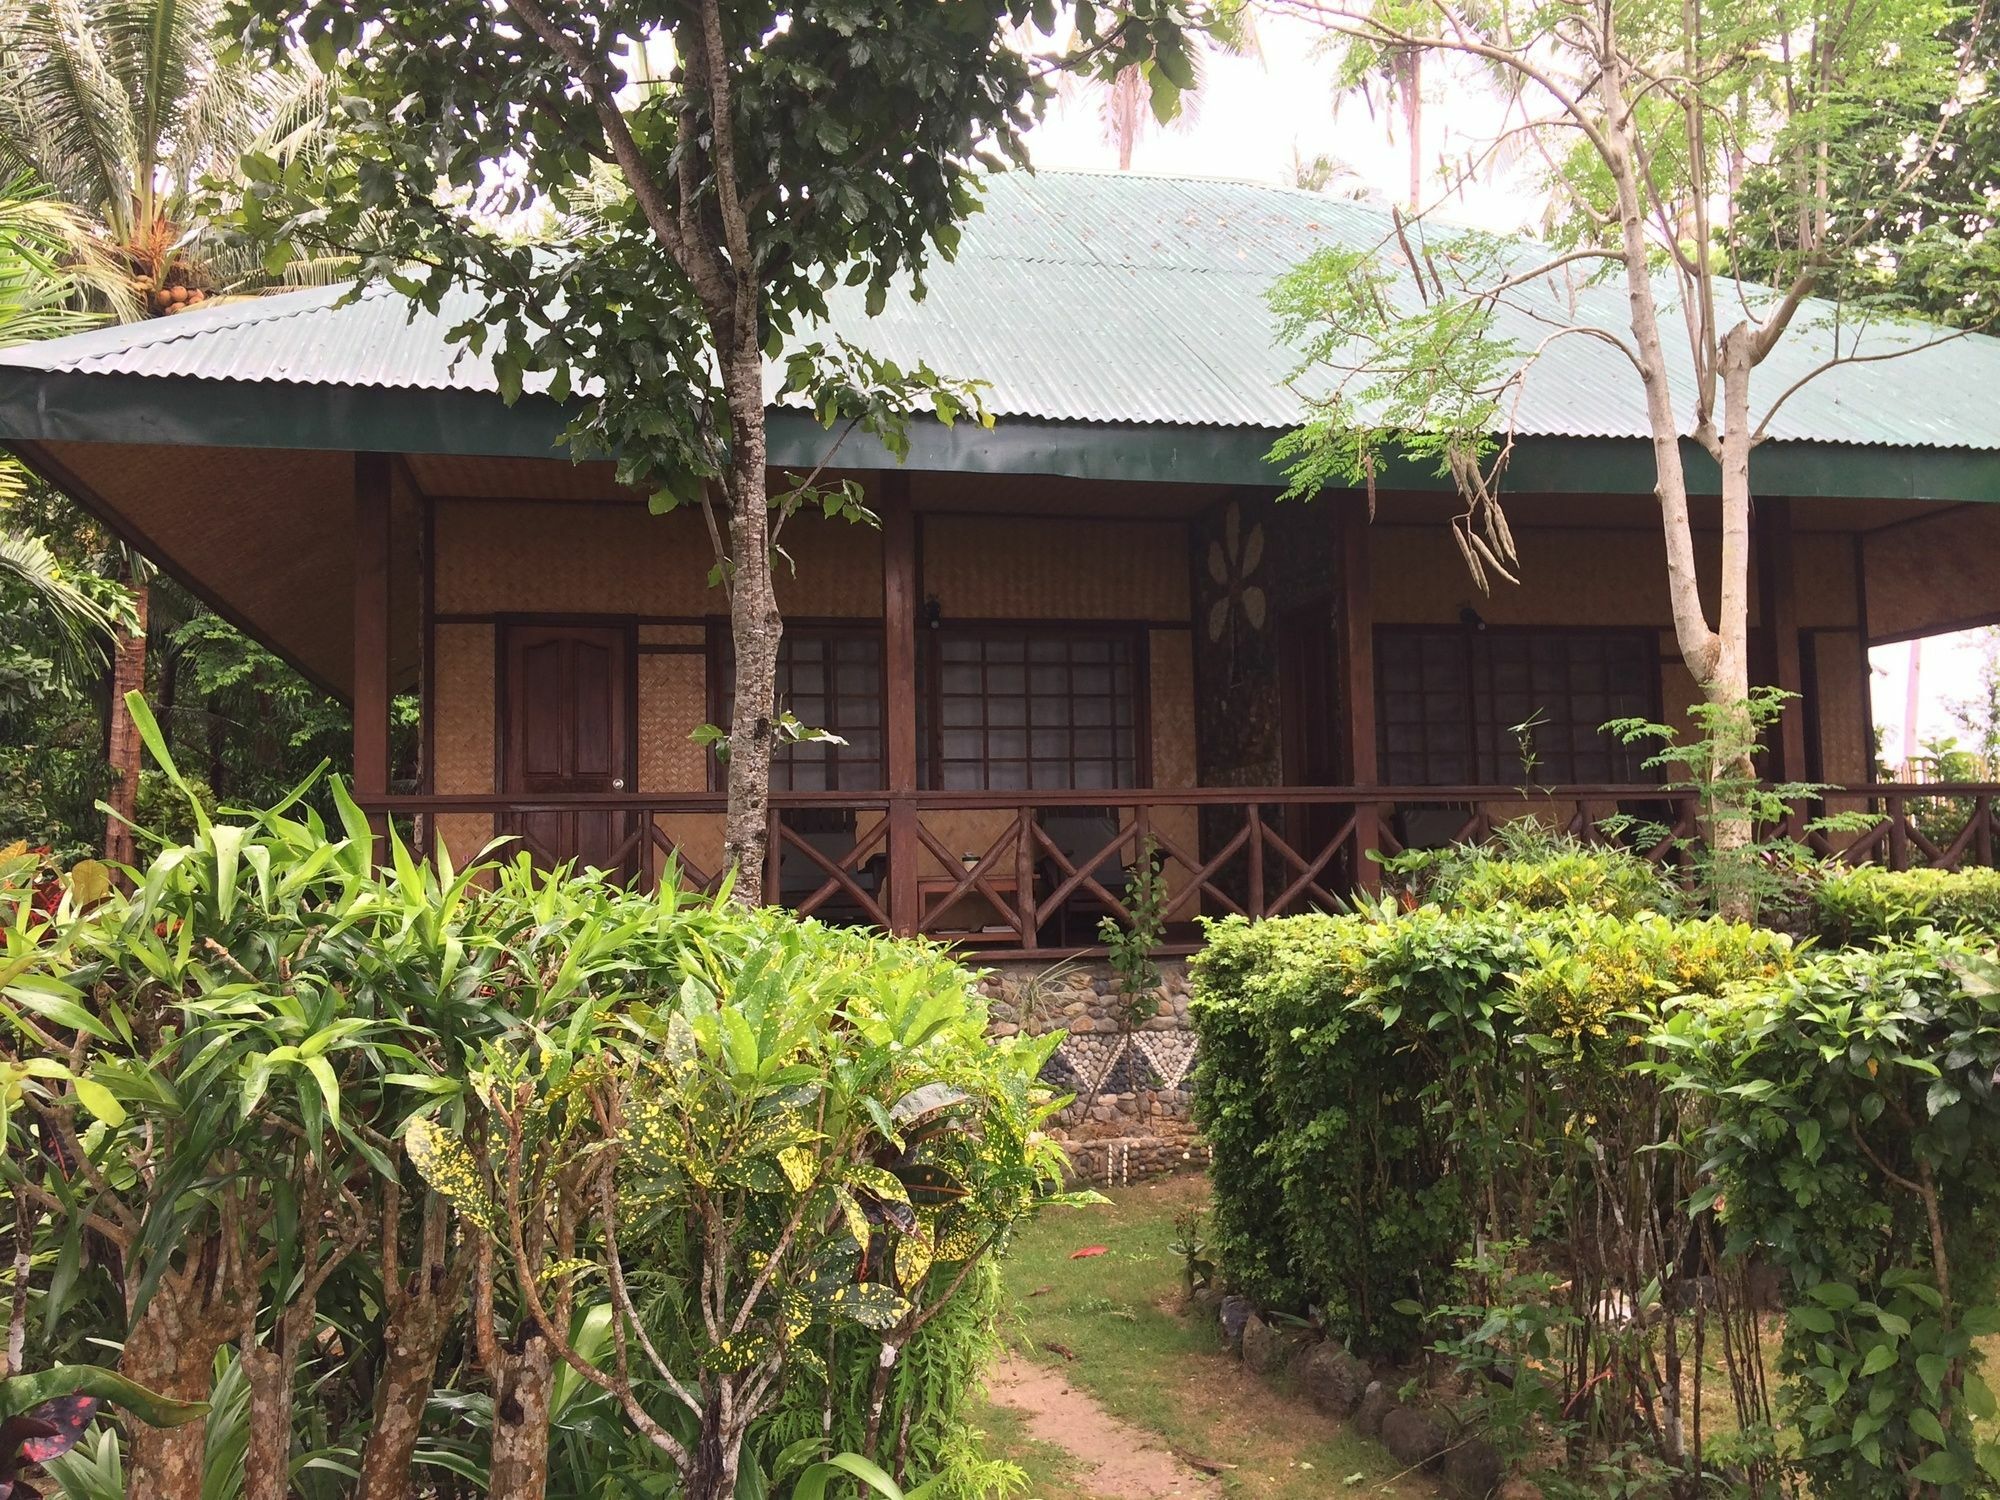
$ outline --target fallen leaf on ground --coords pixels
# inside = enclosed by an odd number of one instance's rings
[[[1073,1252],[1069,1258],[1073,1260],[1100,1256],[1108,1253],[1108,1246],[1095,1245],[1081,1248]]]

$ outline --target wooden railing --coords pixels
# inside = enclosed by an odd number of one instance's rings
[[[1196,918],[1240,914],[1258,917],[1331,909],[1379,884],[1377,853],[1481,839],[1505,822],[1531,815],[1591,842],[1621,843],[1654,862],[1677,863],[1699,830],[1693,795],[1643,784],[1522,789],[1493,787],[1280,787],[1008,792],[775,792],[771,799],[764,897],[806,914],[924,934],[1000,956],[1051,957],[1095,948],[1101,918],[1129,922],[1124,879],[1150,841],[1165,879],[1166,952],[1196,946]],[[552,814],[589,820],[594,861],[650,888],[670,871],[687,888],[714,891],[722,876],[723,794],[698,792],[567,796],[427,795],[364,799],[367,811],[403,820],[426,848],[442,829],[460,860],[490,837],[512,837],[551,866],[575,851],[545,846],[536,835]],[[1843,787],[1795,808],[1789,831],[1823,857],[1900,868],[1993,865],[2000,784],[1888,784]],[[1808,827],[1824,811],[1863,812],[1873,820],[1863,832],[1828,835]]]

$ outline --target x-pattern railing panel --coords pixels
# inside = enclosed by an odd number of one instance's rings
[[[811,915],[838,894],[848,895],[874,925],[888,927],[889,919],[881,904],[859,883],[859,872],[877,848],[887,840],[887,818],[878,819],[866,833],[859,835],[853,846],[837,860],[830,857],[784,822],[781,816],[773,816],[771,848],[781,856],[784,850],[795,849],[828,876],[824,882],[792,905],[800,915]]]
[[[800,862],[820,879],[794,901],[802,912],[821,912],[836,902],[884,928],[898,909],[914,913],[913,928],[944,940],[978,935],[988,955],[1055,953],[1045,945],[1051,925],[1065,912],[1130,921],[1126,892],[1109,872],[1130,870],[1149,839],[1168,881],[1164,910],[1171,946],[1193,940],[1193,918],[1234,914],[1260,917],[1335,906],[1380,877],[1376,859],[1400,853],[1416,837],[1411,820],[1418,808],[1462,840],[1483,838],[1505,820],[1532,814],[1589,842],[1621,845],[1658,864],[1679,864],[1701,832],[1699,801],[1689,792],[1648,787],[1269,787],[997,792],[772,793],[772,857]],[[1991,866],[2000,842],[2000,784],[1882,783],[1825,790],[1765,834],[1793,836],[1820,857],[1897,868]],[[442,815],[485,814],[545,865],[561,863],[560,828],[539,823],[533,814],[625,814],[627,824],[600,857],[648,885],[673,870],[688,889],[714,892],[724,876],[690,850],[715,844],[726,802],[719,792],[532,797],[427,795],[370,799],[369,812],[410,818],[429,837]],[[801,833],[784,816],[791,808],[844,811],[854,826],[850,840]],[[1045,816],[1085,812],[1110,818],[1105,834],[1067,845],[1044,826]],[[1818,813],[1861,809],[1873,820],[1860,832],[1814,828]],[[924,901],[892,901],[892,870],[924,883]],[[948,835],[984,850],[967,864],[946,841]],[[1623,809],[1636,814],[1628,828],[1606,829],[1606,817]],[[977,930],[962,925],[984,904],[993,918]]]

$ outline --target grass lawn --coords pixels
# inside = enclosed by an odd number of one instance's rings
[[[1016,1241],[1003,1265],[1012,1306],[1007,1339],[1018,1355],[1060,1368],[1070,1384],[1094,1397],[1111,1415],[1158,1435],[1181,1454],[1225,1466],[1218,1481],[1223,1494],[1271,1500],[1316,1500],[1330,1493],[1433,1495],[1428,1485],[1391,1481],[1396,1468],[1380,1446],[1354,1438],[1303,1400],[1252,1377],[1223,1349],[1217,1329],[1179,1316],[1180,1266],[1169,1248],[1176,1211],[1206,1202],[1206,1179],[1187,1177],[1112,1192],[1107,1205],[1047,1213]],[[1027,1436],[1018,1414],[990,1403],[978,1416],[993,1452],[1019,1463],[1031,1474],[1036,1500],[1096,1500],[1087,1465]],[[1073,1250],[1102,1244],[1108,1253],[1084,1260],[1070,1260]]]

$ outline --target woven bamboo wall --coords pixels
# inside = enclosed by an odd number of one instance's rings
[[[1851,627],[1857,625],[1858,594],[1853,536],[1839,533],[1796,532],[1794,537],[1796,609],[1801,627]]]
[[[701,616],[726,612],[726,600],[706,582],[714,555],[700,515],[688,510],[655,517],[640,505],[525,501],[448,500],[436,505],[438,611],[445,613],[592,613]],[[880,536],[874,529],[802,515],[787,525],[783,545],[797,568],[776,559],[779,604],[788,614],[852,616],[879,613],[881,596]]]
[[[1468,603],[1495,625],[1671,625],[1663,538],[1654,530],[1523,528],[1516,531],[1522,581],[1518,588],[1497,582],[1491,597],[1479,597],[1445,525],[1378,524],[1372,535],[1375,608],[1382,624],[1454,623]],[[1799,531],[1794,536],[1797,612],[1804,628],[1853,625],[1856,599],[1851,536],[1841,533]],[[1720,535],[1704,531],[1695,538],[1708,608],[1714,610],[1713,583],[1719,563]],[[1758,608],[1753,577],[1752,619]]]
[[[722,868],[724,848],[724,821],[721,813],[689,813],[657,816],[655,825],[684,852],[683,859],[698,868],[702,875],[713,878]]]
[[[1187,529],[1182,523],[935,515],[923,518],[922,573],[924,593],[937,599],[946,619],[1062,619],[1187,620],[1189,571]]]
[[[1876,642],[2000,619],[2000,571],[1992,561],[2000,552],[2000,505],[1966,505],[1864,538],[1868,636]]]
[[[526,500],[579,500],[619,498],[640,502],[644,497],[618,488],[614,482],[615,465],[610,462],[575,463],[563,458],[541,460],[460,455],[414,454],[406,459],[413,475],[426,494],[437,497],[503,497]]]
[[[1859,633],[1852,631],[1823,631],[1815,633],[1806,644],[1820,708],[1818,731],[1821,760],[1820,779],[1832,784],[1850,784],[1873,779],[1873,757],[1866,730],[1868,681]]]
[[[1092,477],[911,470],[907,475],[912,497],[919,511],[972,514],[1075,517],[1188,515],[1206,507],[1226,493],[1226,486],[1127,481]],[[875,475],[861,474],[859,478],[872,485]]]
[[[1468,604],[1494,625],[1671,625],[1664,545],[1659,533],[1634,530],[1523,530],[1516,534],[1522,584],[1495,583],[1490,597],[1479,595],[1446,526],[1378,524],[1371,535],[1374,605],[1378,622],[1386,624],[1455,624]],[[1709,609],[1719,560],[1719,537],[1698,534],[1696,542]]]
[[[1157,629],[1148,632],[1148,686],[1151,748],[1151,784],[1158,787],[1189,787],[1197,784],[1194,715],[1194,677],[1192,641],[1189,631]]]
[[[708,719],[705,658],[696,654],[641,654],[638,663],[638,692],[639,790],[645,792],[699,790],[706,785],[705,753],[689,738],[693,730]]]
[[[656,646],[667,645],[685,647],[705,647],[707,632],[703,625],[659,624],[646,624],[639,627],[638,638],[641,646]]]
[[[439,794],[484,794],[494,791],[495,735],[496,731],[494,629],[487,625],[441,625],[435,628],[435,674],[436,710],[434,787]],[[494,821],[487,815],[449,814],[438,818],[438,834],[456,864],[471,860],[493,835]]]
[[[56,443],[45,445],[48,454],[97,494],[124,506],[159,552],[154,559],[228,602],[235,616],[248,620],[262,638],[344,694],[352,675],[353,457],[347,453],[230,449],[195,446]],[[414,498],[399,484],[392,505],[391,670],[400,686],[415,682],[417,666],[417,514]]]
[[[440,625],[435,629],[437,721],[434,733],[436,751],[435,788],[440,795],[493,793],[496,746],[495,667],[495,633],[492,625]]]

